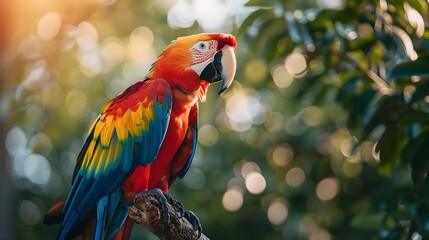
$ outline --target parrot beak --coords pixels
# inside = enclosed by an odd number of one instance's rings
[[[227,45],[221,50],[216,53],[212,62],[207,65],[202,72],[200,76],[200,79],[204,80],[211,83],[222,81],[222,85],[219,91],[219,95],[223,93],[230,85],[234,79],[236,68],[236,60],[234,52],[232,47]]]

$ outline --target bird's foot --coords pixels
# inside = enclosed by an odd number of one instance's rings
[[[182,217],[184,216],[185,212],[183,204],[179,201],[171,197],[168,193],[164,192],[163,193],[164,195],[167,200],[180,215]]]
[[[187,210],[185,210],[184,213],[183,217],[184,217],[190,222],[192,226],[195,231],[198,231],[198,238],[200,238],[202,231],[202,227],[198,217],[191,211]]]
[[[171,197],[167,194],[168,197],[166,197],[166,193],[162,192],[160,189],[156,188],[157,189],[153,189],[142,191],[144,192],[139,193],[139,195],[145,195],[152,196],[156,198],[160,204],[161,210],[160,208],[160,212],[162,219],[162,220],[164,227],[164,231],[168,232],[169,228],[169,223],[168,202],[172,203],[171,202]],[[137,198],[134,198],[134,202],[135,200]],[[136,206],[135,202],[134,203]]]
[[[145,195],[152,196],[156,198],[160,204],[160,211],[164,227],[164,231],[169,231],[169,223],[170,219],[169,215],[168,204],[169,204],[173,207],[175,211],[179,213],[180,217],[187,219],[192,226],[195,231],[198,231],[198,236],[200,237],[202,232],[202,228],[199,220],[197,216],[191,211],[185,210],[183,204],[179,201],[171,197],[168,193],[164,192],[157,188],[155,189],[145,190],[137,195]],[[135,202],[134,203],[136,206]]]

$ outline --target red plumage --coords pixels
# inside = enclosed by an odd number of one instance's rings
[[[103,238],[111,235],[115,239],[128,239],[132,228],[132,221],[128,218],[124,221],[128,203],[132,202],[136,194],[147,189],[158,188],[166,192],[174,180],[185,175],[193,159],[197,143],[198,99],[204,100],[210,82],[223,81],[223,91],[231,83],[235,73],[235,57],[232,50],[236,47],[235,38],[228,34],[210,34],[193,35],[179,38],[167,47],[154,64],[144,81],[135,83],[122,93],[107,103],[89,131],[88,138],[79,156],[74,175],[72,188],[66,201],[58,203],[45,215],[44,222],[50,224],[63,221],[58,239],[67,239],[74,236],[79,236],[83,239]],[[193,54],[205,57],[205,61],[196,63]],[[206,47],[215,42],[217,48],[211,50]],[[208,79],[201,79],[203,70],[205,75]],[[108,212],[109,209],[117,209],[113,212]],[[220,58],[214,58],[219,53]]]

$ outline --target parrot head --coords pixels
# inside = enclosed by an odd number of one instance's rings
[[[210,83],[221,82],[222,84],[219,91],[219,95],[228,88],[234,79],[236,64],[234,50],[237,44],[235,39],[231,34],[213,33],[202,33],[178,38],[169,45],[157,59],[148,75],[151,78],[162,78],[169,82],[172,88],[176,88],[187,94],[194,94],[204,101],[207,89]]]

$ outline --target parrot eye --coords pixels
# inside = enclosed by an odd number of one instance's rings
[[[209,48],[207,43],[205,42],[198,42],[196,45],[196,46],[199,51],[204,53],[208,51],[208,47]]]

